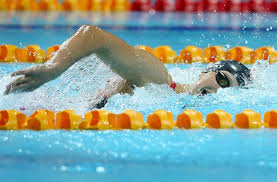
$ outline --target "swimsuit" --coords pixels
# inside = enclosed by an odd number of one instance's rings
[[[108,100],[105,96],[99,103],[94,106],[98,109],[99,109],[103,108],[106,104],[108,101]]]

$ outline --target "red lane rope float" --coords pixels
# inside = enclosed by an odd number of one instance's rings
[[[144,11],[142,12],[146,11],[150,11],[152,9],[151,0],[134,0],[131,4],[131,10],[134,11]]]
[[[137,45],[136,48],[138,49],[142,49],[152,54],[158,58],[162,62],[168,64],[175,64],[182,63],[189,64],[199,62],[201,62],[205,64],[218,62],[218,61],[231,59],[240,62],[244,64],[252,64],[256,62],[256,60],[268,60],[270,64],[277,62],[277,51],[272,47],[267,46],[258,48],[256,50],[243,46],[238,46],[227,50],[221,46],[212,46],[204,48],[204,50],[198,47],[190,45],[180,51],[179,55],[169,46],[165,45],[152,48],[148,46],[144,45]],[[59,45],[55,45],[48,48],[46,54],[45,50],[41,49],[39,45],[29,45],[24,48],[18,48],[13,45],[0,45],[0,62],[7,63],[15,62],[24,63],[42,63],[46,62],[51,59],[54,55],[59,49]]]
[[[132,110],[127,110],[122,113],[117,114],[104,110],[94,110],[87,113],[83,117],[72,110],[65,110],[55,114],[53,111],[45,110],[37,110],[29,116],[26,116],[25,114],[15,110],[0,110],[0,130],[20,130],[27,129],[36,131],[57,129],[70,130],[133,130],[148,129],[159,130],[186,129],[201,129],[205,128],[212,129],[258,129],[263,128],[277,129],[277,110],[268,111],[264,113],[264,122],[262,122],[260,113],[245,108],[241,113],[236,114],[234,122],[232,120],[232,115],[224,110],[216,110],[211,113],[208,113],[206,117],[206,122],[203,122],[203,117],[200,112],[193,110],[184,110],[184,112],[178,115],[175,123],[172,113],[165,110],[156,110],[153,114],[149,114],[145,123],[142,113]]]

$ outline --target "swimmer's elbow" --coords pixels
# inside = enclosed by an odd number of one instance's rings
[[[83,25],[79,28],[77,32],[80,32],[84,34],[84,33],[87,34],[94,35],[92,34],[97,34],[98,36],[102,34],[106,34],[106,32],[100,28],[92,25],[86,24],[84,25]]]
[[[74,45],[74,49],[76,49],[80,50],[81,56],[77,57],[80,58],[90,55],[90,54],[95,53],[99,50],[100,50],[106,46],[106,41],[105,41],[108,37],[108,35],[101,29],[97,27],[90,25],[84,25],[80,27],[76,33],[72,38],[72,44]],[[77,56],[79,55],[76,52]]]
[[[78,29],[78,32],[82,31],[80,32],[87,31],[92,31],[96,29],[97,27],[87,24],[83,25]]]

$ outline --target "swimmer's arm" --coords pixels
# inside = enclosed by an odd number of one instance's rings
[[[93,26],[85,25],[78,30],[76,34],[63,44],[60,49],[51,63],[56,65],[57,69],[57,73],[61,74],[63,72],[80,59],[90,55],[90,54],[94,53],[106,64],[116,73],[126,80],[130,85],[142,86],[146,83],[167,84],[171,84],[171,77],[166,69],[163,64],[156,57],[149,53],[143,50],[137,49],[132,46],[128,44],[123,40],[103,30]]]
[[[127,81],[121,78],[117,78],[117,79],[107,81],[105,89],[104,88],[105,95],[104,95],[107,99],[112,97],[114,95],[119,93],[122,94],[128,94],[133,95],[133,87],[130,86],[127,82]]]
[[[93,26],[84,25],[69,39],[62,44],[59,50],[53,58],[46,64],[35,66],[31,68],[13,73],[12,76],[22,75],[25,76],[17,79],[8,85],[5,94],[16,91],[31,91],[39,87],[45,83],[56,78],[72,65],[81,59],[93,53],[100,57],[102,61],[112,69],[116,73],[128,82],[129,85],[143,86],[147,83],[164,84],[171,85],[172,79],[164,65],[153,55],[145,51],[133,47],[121,39],[105,31]]]
[[[189,93],[190,91],[191,85],[189,84],[184,84],[176,83],[176,85],[175,92],[178,93]]]

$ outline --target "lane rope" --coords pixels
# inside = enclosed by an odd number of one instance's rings
[[[151,11],[164,12],[171,12],[175,11],[180,12],[243,12],[241,13],[250,12],[277,12],[277,2],[273,0],[272,1],[260,0],[224,0],[220,1],[208,0],[201,0],[197,1],[191,0],[157,0],[153,3],[149,0],[99,0],[64,0],[60,3],[59,0],[0,0],[0,10],[9,11],[76,11],[83,11],[106,12],[142,11],[147,12]]]
[[[158,130],[187,129],[253,129],[268,128],[277,129],[277,110],[268,111],[264,113],[264,119],[262,123],[261,114],[250,109],[246,109],[234,116],[234,122],[231,114],[222,110],[216,110],[206,115],[206,122],[204,122],[202,113],[194,110],[187,109],[178,115],[176,121],[174,121],[172,113],[165,110],[157,110],[153,113],[148,115],[146,121],[144,121],[142,113],[132,110],[127,110],[122,113],[117,114],[104,110],[93,110],[87,113],[83,116],[79,115],[73,110],[65,110],[55,113],[49,110],[37,110],[29,116],[27,116],[22,112],[14,110],[0,110],[0,130],[38,130],[36,131],[45,130],[61,129],[68,130],[122,130],[126,129],[133,130],[149,129]]]
[[[269,61],[270,64],[277,62],[277,51],[272,47],[268,46],[260,47],[255,50],[244,46],[238,46],[228,49],[221,46],[210,46],[203,49],[196,46],[190,45],[181,50],[178,55],[170,46],[165,45],[152,48],[148,46],[144,45],[137,45],[136,48],[144,50],[154,55],[162,62],[168,64],[189,64],[199,62],[206,64],[211,63],[217,62],[223,60],[235,60],[244,64],[253,64],[258,60],[262,60]],[[55,45],[50,47],[46,50],[41,49],[39,45],[29,45],[23,48],[19,48],[14,45],[0,45],[0,63],[44,63],[51,59],[55,53],[59,50],[59,45]]]

